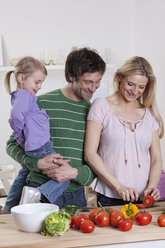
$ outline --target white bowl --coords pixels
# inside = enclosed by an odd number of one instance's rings
[[[59,211],[59,207],[57,205],[46,203],[34,203],[32,204],[25,204],[16,206],[12,208],[11,209],[11,213],[14,220],[19,230],[27,232],[40,232],[42,229],[44,221],[50,214],[56,211],[57,212]]]

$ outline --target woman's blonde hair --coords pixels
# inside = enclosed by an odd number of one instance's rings
[[[142,57],[134,56],[125,62],[124,65],[119,68],[116,72],[114,76],[113,81],[114,88],[116,92],[119,91],[120,87],[120,83],[122,79],[128,76],[133,75],[142,75],[147,77],[148,78],[148,82],[145,89],[144,93],[138,98],[138,101],[146,107],[150,107],[151,108],[154,115],[158,121],[160,125],[160,132],[159,137],[162,138],[164,134],[164,127],[163,120],[159,112],[156,101],[155,92],[156,82],[156,78],[153,72],[153,70],[150,64],[146,59]]]
[[[14,73],[16,82],[17,82],[17,89],[21,89],[20,84],[17,78],[18,74],[22,73],[25,77],[26,78],[30,76],[33,73],[38,70],[42,71],[45,75],[47,75],[47,71],[44,65],[37,59],[30,56],[25,56],[19,60],[15,66],[15,70],[13,72],[12,70],[7,72],[5,75],[4,84],[6,89],[8,93],[11,93],[11,89],[10,80],[11,74]]]

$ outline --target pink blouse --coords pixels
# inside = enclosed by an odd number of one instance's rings
[[[106,98],[97,98],[93,103],[91,107],[88,115],[88,119],[96,122],[102,125],[102,129],[98,151],[98,153],[109,170],[121,183],[128,187],[134,188],[140,195],[142,195],[147,185],[149,176],[150,166],[150,158],[149,149],[151,145],[152,141],[152,134],[155,130],[159,129],[159,124],[152,112],[150,108],[146,108],[145,114],[141,120],[135,122],[131,121],[126,121],[115,114],[112,110]],[[100,193],[108,197],[115,198],[121,198],[116,191],[115,191],[110,187],[101,179],[98,176],[95,190]],[[132,132],[130,127],[130,126],[132,126]]]

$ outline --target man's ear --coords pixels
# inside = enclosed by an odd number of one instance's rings
[[[75,79],[73,76],[70,75],[68,76],[71,83],[73,83]]]

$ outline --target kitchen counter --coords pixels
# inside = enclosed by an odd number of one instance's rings
[[[18,247],[29,248],[31,247],[36,248],[49,248],[54,247],[52,248],[87,247],[99,246],[102,247],[111,247],[111,244],[114,248],[116,244],[122,244],[149,241],[160,241],[165,239],[165,228],[157,226],[157,218],[162,212],[165,208],[165,202],[157,202],[153,208],[147,209],[152,215],[152,223],[146,226],[140,226],[134,223],[133,227],[130,231],[126,232],[121,232],[118,228],[114,228],[110,226],[106,227],[100,227],[96,226],[94,232],[89,234],[82,233],[81,231],[72,228],[62,236],[58,237],[47,237],[43,236],[39,233],[28,233],[19,231],[16,226],[13,220],[11,215],[0,215],[0,247],[5,247],[20,248]],[[122,207],[116,206],[115,209],[119,209]]]

